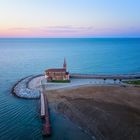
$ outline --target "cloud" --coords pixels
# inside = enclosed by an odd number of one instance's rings
[[[8,31],[11,32],[19,34],[23,34],[38,36],[36,35],[43,36],[47,36],[45,37],[50,36],[77,36],[84,35],[88,34],[93,31],[94,28],[91,26],[78,26],[67,25],[63,26],[54,26],[38,27],[21,27],[9,28]]]
[[[20,27],[16,27],[14,28],[10,28],[7,30],[28,30],[30,28]]]
[[[23,27],[9,28],[8,30],[11,34],[12,36],[12,33],[16,35],[17,34],[26,36],[39,37],[84,37],[88,36],[92,37],[109,36],[131,36],[129,35],[136,36],[140,36],[140,29],[138,28],[129,27],[123,28],[119,27],[121,28],[109,27],[110,28],[101,27],[95,28],[92,26],[77,26],[69,25],[66,25],[62,26],[54,26],[36,27]]]
[[[39,27],[23,27],[9,28],[9,30],[20,31],[32,31],[47,32],[84,32],[82,31],[86,32],[84,31],[89,31],[93,29],[93,27],[89,26],[90,27],[75,26],[67,25],[65,26],[53,26]]]

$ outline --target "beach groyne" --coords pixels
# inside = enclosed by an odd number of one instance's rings
[[[40,98],[40,117],[43,119],[45,116],[45,101],[43,93],[41,91]]]
[[[45,93],[41,93],[41,94],[43,98],[41,100],[42,107],[41,105],[42,109],[41,107],[42,112],[41,110],[41,114],[43,121],[43,135],[46,136],[50,136],[51,134],[51,127],[50,118],[49,109],[47,97]]]
[[[49,106],[47,97],[45,87],[42,83],[41,85],[42,87],[40,99],[41,106],[40,115],[43,120],[43,135],[46,136],[50,136],[51,134],[51,128],[50,117]]]

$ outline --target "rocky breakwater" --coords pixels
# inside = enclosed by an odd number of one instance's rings
[[[27,77],[22,79],[15,84],[12,89],[12,93],[18,97],[22,98],[31,99],[38,99],[40,96],[40,91],[36,89],[30,89],[28,86],[29,81],[30,81],[37,76],[29,76]]]

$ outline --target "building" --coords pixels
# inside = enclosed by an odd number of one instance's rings
[[[61,82],[65,81],[69,81],[70,80],[69,76],[69,72],[67,72],[67,66],[65,58],[64,61],[63,68],[55,68],[49,69],[45,71],[45,78],[48,79],[46,80],[50,82],[53,81],[57,81],[55,82],[59,81],[63,81]]]

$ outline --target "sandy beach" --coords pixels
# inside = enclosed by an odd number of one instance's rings
[[[104,83],[104,80],[90,79],[71,79],[71,83],[47,83],[43,76],[39,76],[31,80],[28,85],[28,89],[35,90],[35,89],[42,90],[41,82],[46,88],[46,94],[50,105],[55,111],[64,115],[71,121],[92,137],[98,140],[139,140],[140,138],[140,87],[136,87],[131,85],[125,85],[119,81],[115,82],[115,84],[113,80],[106,80]]]
[[[139,140],[140,138],[140,88],[138,87],[123,87],[119,86],[95,85],[86,85],[88,86],[83,86],[72,88],[65,88],[61,89],[47,90],[46,92],[49,102],[49,104],[54,106],[57,112],[59,112],[67,116],[69,119],[91,135],[95,136],[97,140]]]

